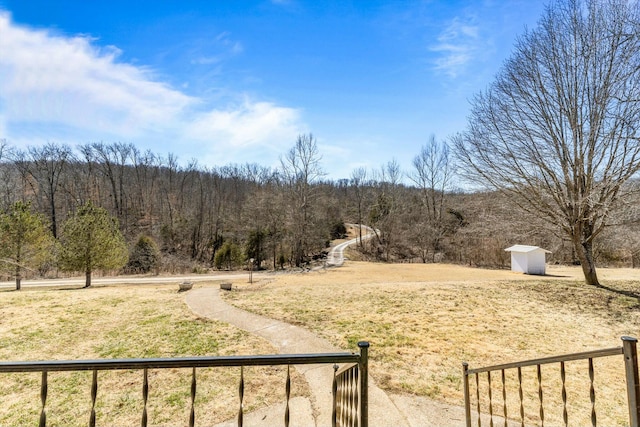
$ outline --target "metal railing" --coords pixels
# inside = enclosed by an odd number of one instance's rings
[[[583,360],[588,360],[589,386],[589,396],[591,407],[590,419],[593,427],[597,426],[596,402],[594,382],[595,374],[593,360],[598,358],[623,355],[625,370],[627,398],[629,413],[629,426],[634,427],[640,427],[640,383],[638,373],[637,339],[630,337],[622,337],[623,346],[614,348],[578,353],[517,362],[474,369],[470,369],[467,363],[463,363],[463,390],[464,394],[466,426],[471,427],[472,423],[472,418],[470,384],[470,377],[475,377],[477,425],[481,427],[482,423],[480,374],[486,373],[487,381],[486,387],[487,391],[486,401],[489,411],[485,416],[489,418],[490,427],[494,427],[494,416],[499,416],[503,421],[505,427],[512,425],[513,421],[509,422],[509,412],[507,402],[507,393],[505,377],[505,371],[514,369],[517,373],[518,399],[517,397],[520,426],[525,427],[525,421],[522,368],[532,366],[536,367],[539,420],[543,427],[545,422],[545,410],[541,368],[542,365],[559,364],[562,405],[562,419],[565,426],[569,425],[569,419],[567,407],[568,401],[567,392],[565,384],[566,376],[565,362]],[[499,392],[502,396],[502,408],[494,406],[492,382],[492,373],[499,373],[499,382],[501,386]],[[503,412],[499,415],[494,413],[494,409]]]
[[[369,344],[366,342],[359,342],[360,352],[361,359],[359,363],[347,365],[340,369],[338,365],[334,365],[333,397],[332,427],[366,427],[368,424],[368,393],[363,393],[362,390],[368,390],[368,350]]]
[[[357,391],[358,410],[349,417],[336,421],[334,410],[332,422],[334,426],[349,425],[363,427],[367,427],[367,403],[368,342],[359,342],[360,353],[336,353],[289,355],[227,356],[172,358],[134,359],[113,359],[57,361],[0,362],[0,373],[41,373],[40,393],[41,405],[39,420],[39,427],[45,427],[47,423],[48,372],[93,371],[90,391],[91,399],[91,408],[88,423],[92,427],[96,426],[96,413],[95,409],[98,392],[98,372],[116,370],[142,370],[143,377],[142,390],[142,403],[141,426],[146,427],[148,423],[147,403],[149,395],[148,371],[152,369],[191,368],[190,408],[188,426],[195,426],[196,413],[195,404],[197,385],[197,368],[240,367],[240,376],[238,388],[239,402],[237,421],[239,427],[243,427],[244,376],[244,366],[288,366],[285,383],[286,403],[283,418],[283,425],[289,427],[290,415],[289,403],[291,387],[290,365],[328,364],[346,364],[351,367],[355,366],[355,375],[361,378]],[[350,398],[343,396],[348,391],[341,387],[336,387],[336,378],[334,375],[333,390],[334,408]]]

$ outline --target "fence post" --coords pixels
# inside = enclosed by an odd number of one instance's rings
[[[463,389],[464,397],[465,419],[465,423],[466,427],[471,427],[471,419],[470,398],[469,385],[468,370],[468,366],[469,366],[467,362],[463,362]]]
[[[357,343],[360,350],[360,360],[359,364],[360,376],[360,406],[359,410],[360,414],[360,427],[368,427],[368,354],[369,342],[363,341]]]
[[[637,339],[632,337],[624,336],[622,337],[623,345],[623,352],[625,363],[627,389],[629,413],[629,421],[631,427],[639,427],[640,413],[640,383],[638,371]]]

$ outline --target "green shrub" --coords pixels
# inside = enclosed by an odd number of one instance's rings
[[[244,261],[244,257],[242,253],[241,248],[236,244],[227,240],[222,246],[216,253],[214,259],[214,264],[217,269],[231,269],[242,265]]]
[[[125,268],[126,272],[131,274],[148,273],[153,270],[157,270],[159,263],[159,251],[157,246],[153,239],[148,236],[142,235],[138,240],[134,247],[132,249],[129,256],[129,261]]]

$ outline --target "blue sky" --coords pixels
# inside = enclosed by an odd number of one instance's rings
[[[540,1],[471,1],[336,1],[328,2],[293,0],[219,1],[174,1],[0,0],[0,138],[19,148],[53,141],[73,146],[90,142],[127,142],[160,155],[175,154],[185,163],[195,158],[204,166],[251,162],[275,167],[300,133],[314,133],[323,157],[322,165],[329,179],[347,178],[356,166],[376,169],[394,157],[406,171],[431,134],[442,140],[465,127],[470,98],[489,84],[525,27],[533,28],[545,5]]]

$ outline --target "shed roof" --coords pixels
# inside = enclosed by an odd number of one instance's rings
[[[537,246],[521,245],[515,245],[505,249],[505,251],[514,252],[518,252],[527,253],[532,252],[537,250],[541,250],[545,252],[546,253],[550,253],[552,252],[541,248]]]

